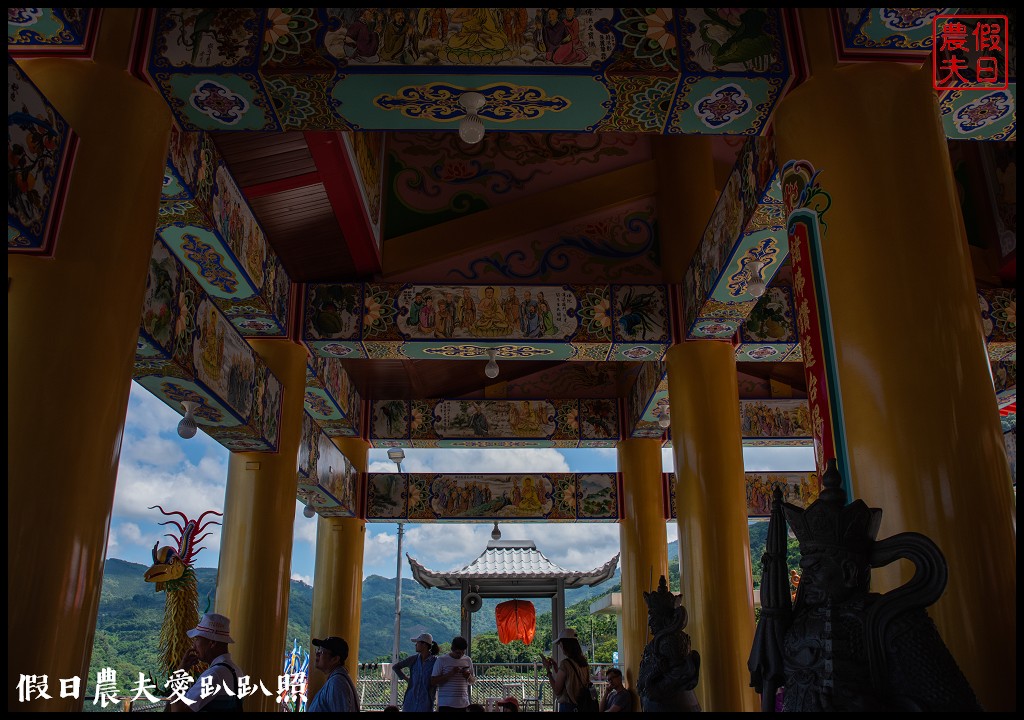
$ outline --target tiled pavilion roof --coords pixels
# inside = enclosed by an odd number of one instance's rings
[[[489,542],[484,552],[472,562],[459,570],[440,572],[427,569],[413,558],[407,555],[415,580],[425,587],[434,587],[442,589],[460,589],[463,581],[483,581],[481,585],[516,580],[549,581],[553,584],[560,579],[564,580],[564,589],[571,589],[599,584],[613,576],[619,559],[618,554],[600,567],[587,571],[568,570],[553,563],[539,551],[532,540],[499,540]]]

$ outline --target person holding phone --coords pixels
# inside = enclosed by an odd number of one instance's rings
[[[472,661],[466,653],[468,643],[465,638],[456,637],[452,640],[450,653],[438,656],[434,664],[430,683],[438,688],[437,699],[439,712],[446,711],[466,711],[469,704],[469,688],[476,680]]]
[[[589,665],[580,645],[576,631],[571,628],[565,628],[554,643],[560,646],[566,657],[557,666],[553,658],[541,656],[557,702],[557,712],[577,712],[576,700],[579,695],[579,690],[587,685],[590,676]]]

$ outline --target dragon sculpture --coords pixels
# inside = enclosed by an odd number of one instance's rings
[[[168,675],[175,670],[191,643],[185,632],[197,625],[199,620],[197,579],[193,567],[195,556],[204,548],[195,546],[211,533],[196,536],[211,524],[221,524],[212,520],[203,523],[203,519],[210,514],[221,516],[223,514],[211,510],[204,512],[198,519],[192,520],[179,511],[167,512],[160,505],[152,506],[168,517],[180,516],[183,524],[179,524],[176,520],[165,521],[159,525],[174,525],[178,531],[178,535],[165,534],[177,543],[177,548],[155,544],[153,550],[153,565],[145,572],[144,581],[155,583],[155,592],[166,591],[165,612],[160,634],[160,646],[161,670]]]

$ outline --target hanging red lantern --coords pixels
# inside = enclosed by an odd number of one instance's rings
[[[536,626],[536,613],[534,605],[530,601],[512,600],[498,604],[495,610],[498,636],[501,643],[507,644],[517,639],[521,640],[527,645],[531,644],[535,636]]]

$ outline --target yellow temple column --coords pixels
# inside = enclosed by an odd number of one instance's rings
[[[349,646],[349,656],[346,666],[354,681],[358,676],[358,657],[360,636],[365,520],[358,518],[318,518],[318,524],[311,627],[312,638],[321,638],[332,635],[344,638]],[[361,474],[367,472],[369,443],[357,438],[334,438],[333,441]],[[311,670],[309,692],[310,698],[321,687],[326,678],[322,674]]]
[[[301,438],[307,353],[303,347],[289,340],[249,339],[249,344],[283,385],[279,446],[278,453],[232,452],[229,461],[215,609],[230,618],[233,638],[236,642],[231,648],[233,658],[254,683],[261,681],[273,692],[283,669],[288,613],[291,562],[297,489],[297,456]],[[245,700],[245,711],[276,711],[280,707],[274,698],[258,692]]]
[[[832,68],[830,48],[811,45],[813,76],[782,101],[775,115],[779,163],[802,158],[821,171],[819,182],[831,198],[822,250],[837,356],[837,372],[851,468],[847,468],[855,496],[884,511],[879,538],[903,531],[919,531],[938,543],[949,565],[949,583],[942,598],[928,611],[987,711],[1008,711],[1016,708],[1016,540],[1015,507],[988,359],[984,349],[975,287],[949,155],[927,64],[921,69],[886,62]],[[808,37],[817,38],[828,21],[824,10],[803,15]]]
[[[628,686],[635,687],[644,648],[648,640],[648,614],[643,592],[657,589],[660,576],[668,576],[667,539],[662,482],[661,441],[657,439],[624,439],[618,443],[618,467],[623,476],[623,496],[624,518],[620,524],[621,577],[622,597],[622,647],[624,656],[621,664]]]
[[[80,677],[85,689],[99,603],[105,551],[146,280],[172,120],[166,103],[155,91],[126,73],[134,10],[106,9],[100,26],[94,61],[62,59],[23,60],[18,63],[79,136],[79,145],[53,258],[8,255],[8,708],[17,710],[80,711],[84,700],[60,697],[60,678]],[[18,683],[22,674],[47,675],[50,699],[19,702]]]
[[[672,346],[667,355],[673,453],[675,465],[681,588],[689,619],[687,630],[694,649],[701,654],[700,678],[696,691],[704,711],[725,712],[756,711],[759,707],[758,695],[751,689],[747,661],[753,641],[754,623],[745,486],[738,404],[737,372],[733,347],[727,342],[699,340]]]

